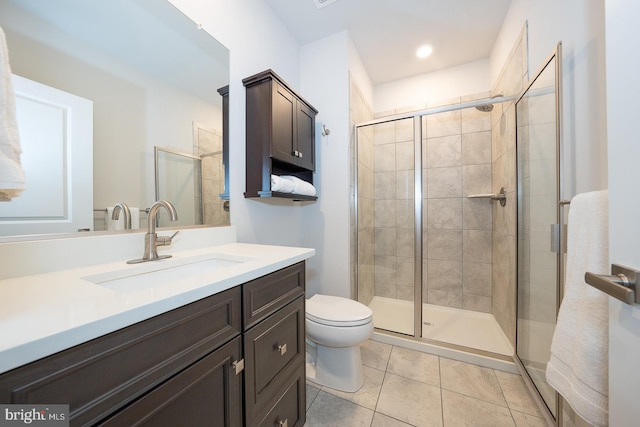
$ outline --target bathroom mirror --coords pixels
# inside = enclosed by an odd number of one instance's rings
[[[146,217],[143,211],[155,201],[154,146],[161,146],[200,156],[195,128],[212,130],[222,136],[222,97],[216,90],[229,84],[229,53],[226,48],[166,0],[120,0],[98,1],[74,0],[0,0],[0,24],[6,35],[11,67],[14,74],[87,100],[93,105],[93,154],[92,175],[84,178],[85,182],[93,181],[93,200],[86,204],[92,212],[93,223],[81,228],[98,231],[106,229],[106,208],[121,202],[140,209],[140,226],[145,229]],[[207,222],[205,211],[205,225],[227,225],[228,217]],[[28,193],[34,174],[25,169]],[[16,227],[16,233],[4,232],[0,235],[25,234],[24,229]],[[46,230],[39,228],[37,234],[61,232],[57,229]],[[0,203],[0,218],[3,209]]]

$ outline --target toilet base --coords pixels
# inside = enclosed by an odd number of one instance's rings
[[[306,370],[306,375],[309,380],[318,384],[342,391],[347,392],[356,392],[362,387],[364,380],[360,348],[360,345],[349,347],[339,348],[322,346],[317,344],[316,347],[315,363],[307,363]]]

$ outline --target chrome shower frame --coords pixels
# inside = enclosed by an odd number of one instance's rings
[[[556,315],[559,310],[563,295],[565,272],[566,234],[563,234],[566,210],[569,206],[569,201],[564,199],[564,157],[562,131],[563,106],[562,99],[562,76],[563,72],[562,61],[562,45],[560,41],[553,51],[546,59],[514,102],[517,104],[527,93],[536,80],[553,60],[556,60],[555,72],[556,132],[556,190],[558,197],[556,208],[556,214],[559,232],[558,237],[559,241],[557,257],[556,282],[559,286],[556,290]],[[564,399],[559,393],[555,392],[556,417],[553,416],[517,353],[518,334],[516,334],[516,345],[513,358],[519,372],[545,420],[548,425],[560,427],[564,425],[563,415],[565,411]],[[519,182],[518,184],[518,194],[522,193]],[[516,109],[516,122],[517,120],[517,107]]]

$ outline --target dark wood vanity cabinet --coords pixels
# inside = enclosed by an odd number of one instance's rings
[[[305,276],[304,263],[299,263],[243,285],[243,334],[245,357],[245,417],[247,426],[303,426],[306,419],[305,334]]]
[[[0,403],[33,404],[69,404],[71,426],[214,426],[303,426],[305,421],[304,307],[305,263],[301,262],[257,279],[138,323],[31,363],[0,375]]]
[[[270,175],[293,175],[313,184],[313,173],[315,169],[315,121],[317,110],[293,90],[287,83],[270,69],[242,80],[246,90],[246,188],[245,197],[291,197],[284,194],[271,192]],[[318,198],[306,196],[304,200],[315,200]]]

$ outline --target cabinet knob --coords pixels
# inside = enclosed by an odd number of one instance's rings
[[[279,420],[277,421],[277,425],[280,427],[288,427],[288,419],[283,419],[285,420]]]
[[[286,342],[285,344],[277,345],[276,348],[280,353],[281,356],[285,354],[287,351],[287,347]]]

